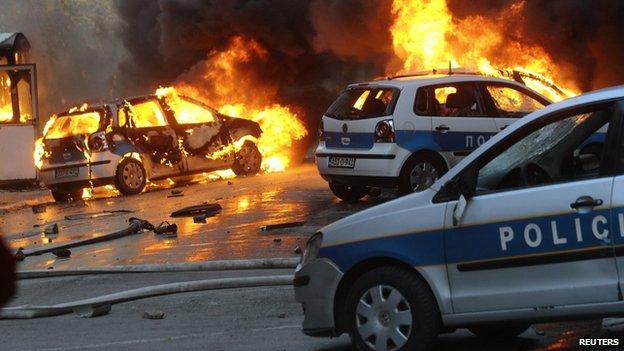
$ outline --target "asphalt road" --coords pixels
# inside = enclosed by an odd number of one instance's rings
[[[20,269],[64,269],[118,265],[192,262],[209,260],[295,256],[292,250],[323,225],[354,212],[392,198],[389,192],[378,198],[367,198],[358,205],[344,204],[334,198],[312,164],[306,164],[283,173],[205,182],[174,187],[184,196],[172,197],[169,184],[134,197],[112,196],[107,189],[96,190],[94,199],[71,204],[54,204],[46,191],[0,192],[0,233],[13,247],[35,248],[99,235],[124,228],[129,217],[140,217],[157,224],[165,220],[177,223],[180,229],[177,238],[159,238],[148,232],[108,242],[73,249],[70,259],[57,259],[51,254],[29,257],[19,265]],[[0,320],[0,350],[81,350],[88,349],[137,350],[306,350],[327,351],[350,350],[348,338],[322,339],[310,338],[300,332],[302,317],[301,307],[294,301],[292,288],[287,286],[196,292],[150,298],[115,305],[109,314],[94,318],[80,318],[70,315],[30,320]],[[83,276],[20,280],[18,295],[9,305],[62,303],[155,284],[212,278],[275,274],[292,274],[291,270],[262,271],[127,274]],[[574,322],[537,325],[518,338],[501,341],[477,339],[465,329],[440,336],[436,350],[545,350],[577,350],[578,337],[624,337],[624,331],[601,328],[601,321]],[[203,223],[193,223],[192,218],[169,218],[170,211],[207,201],[222,204],[222,212]],[[304,226],[273,231],[260,231],[262,225],[305,220]],[[163,320],[143,319],[140,314],[147,310],[157,310],[166,313]],[[60,227],[58,235],[44,235],[44,226],[54,223]],[[34,214],[31,208],[32,204],[45,204],[46,212]],[[65,216],[82,214],[84,218],[69,220]],[[116,210],[128,210],[132,213],[109,213]]]

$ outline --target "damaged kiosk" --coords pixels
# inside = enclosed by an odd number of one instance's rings
[[[33,162],[33,156],[35,140],[38,136],[38,110],[36,72],[35,64],[31,63],[29,59],[30,44],[22,33],[0,33],[0,164],[9,166],[0,167],[0,185],[30,184],[37,180],[37,170]]]

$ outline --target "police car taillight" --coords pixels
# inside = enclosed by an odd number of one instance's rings
[[[108,143],[106,139],[105,134],[104,132],[99,132],[92,134],[89,136],[88,143],[89,150],[94,151],[104,151],[108,149]]]
[[[394,142],[395,138],[395,134],[393,126],[393,120],[386,120],[378,123],[375,128],[375,142]]]

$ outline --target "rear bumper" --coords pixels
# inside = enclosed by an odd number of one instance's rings
[[[327,148],[325,142],[320,142],[315,154],[316,164],[320,174],[326,179],[330,179],[340,181],[351,178],[349,183],[353,183],[352,180],[356,180],[357,184],[366,185],[392,186],[395,182],[394,178],[398,178],[405,160],[412,154],[408,151],[393,143],[376,143],[370,150],[355,150],[331,148]],[[328,166],[329,158],[333,156],[338,157],[351,157],[355,158],[355,164],[353,168],[336,168]]]
[[[333,336],[337,335],[334,317],[334,300],[337,288],[343,274],[332,262],[326,259],[317,259],[303,266],[298,266],[295,275],[295,297],[296,301],[301,303],[304,311],[303,333],[310,336]]]
[[[113,181],[118,163],[118,156],[108,152],[92,153],[90,161],[74,162],[62,164],[50,164],[44,161],[44,165],[40,171],[40,177],[43,182],[48,188],[65,187],[86,187],[92,185],[97,186],[109,184]],[[74,177],[56,178],[56,171],[69,168],[78,168],[78,176]]]

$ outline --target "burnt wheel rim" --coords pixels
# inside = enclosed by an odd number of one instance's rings
[[[144,178],[143,172],[141,168],[137,163],[133,162],[129,162],[124,166],[122,171],[123,181],[125,185],[131,189],[135,190],[140,188],[143,182]]]
[[[401,349],[407,342],[412,331],[412,326],[413,320],[411,307],[405,297],[396,289],[387,285],[377,285],[372,287],[363,294],[359,300],[356,310],[356,328],[359,335],[366,345],[372,349],[378,351],[392,351]]]
[[[260,156],[258,151],[255,147],[248,145],[244,145],[241,149],[238,154],[238,162],[242,169],[248,172],[254,171],[259,169],[260,163]]]
[[[435,166],[430,163],[426,162],[420,162],[415,165],[411,170],[409,179],[410,183],[410,189],[415,192],[419,192],[427,189],[438,179],[439,175],[437,170]]]

